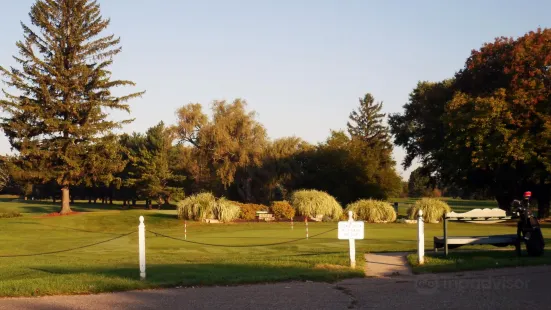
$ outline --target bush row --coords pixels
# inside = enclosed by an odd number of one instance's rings
[[[392,205],[388,202],[378,200],[364,199],[349,204],[344,211],[342,207],[331,195],[321,191],[311,190],[299,190],[292,194],[289,201],[275,201],[269,206],[257,204],[249,204],[232,201],[222,198],[217,199],[210,193],[202,193],[188,197],[178,203],[178,217],[182,219],[200,221],[207,219],[214,219],[224,222],[230,222],[238,219],[249,220],[255,220],[257,211],[270,211],[277,220],[291,219],[298,215],[319,221],[331,221],[346,220],[349,210],[354,213],[356,220],[361,220],[372,223],[384,223],[396,221],[397,215]],[[426,222],[434,222],[440,220],[445,213],[451,211],[450,207],[443,201],[431,198],[424,198],[419,200],[407,210],[408,218],[416,219],[419,210],[423,210],[423,217]]]

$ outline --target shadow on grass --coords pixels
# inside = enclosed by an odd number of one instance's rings
[[[451,199],[446,201],[453,209],[454,207],[461,208],[470,209],[481,208],[497,208],[498,206],[497,202],[493,201],[483,200],[459,200]]]
[[[178,215],[173,214],[157,213],[153,213],[155,214],[151,214],[147,216],[150,217],[164,219],[170,219],[174,220],[178,219],[177,216]]]
[[[424,265],[419,265],[417,261],[417,254],[412,254],[408,255],[408,261],[412,267],[413,273],[429,273],[452,272],[472,270],[478,270],[495,268],[546,265],[551,264],[551,253],[547,251],[544,255],[537,257],[532,257],[527,255],[526,251],[521,251],[521,256],[517,256],[516,252],[513,247],[509,249],[500,251],[484,250],[476,250],[459,252],[450,252],[447,257],[440,253],[427,253],[425,257],[425,261]]]
[[[332,282],[347,278],[364,276],[363,271],[358,269],[353,270],[344,266],[338,266],[313,268],[269,265],[265,264],[244,264],[210,263],[203,264],[191,263],[189,264],[163,264],[159,265],[153,264],[147,265],[147,278],[145,282],[146,286],[152,288],[183,286],[192,286],[203,285],[207,286],[218,285],[229,285],[276,282],[291,280],[307,280],[325,282]],[[47,266],[28,268],[39,272],[42,276],[46,274],[58,276],[73,275],[77,278],[81,277],[98,276],[102,278],[117,278],[128,281],[140,281],[138,266],[118,268],[88,268],[84,267],[66,268]]]

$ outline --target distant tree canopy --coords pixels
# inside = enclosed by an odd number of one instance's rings
[[[494,195],[502,208],[508,209],[512,200],[521,196],[523,190],[532,190],[538,203],[540,217],[548,216],[551,193],[551,101],[551,29],[538,29],[516,39],[500,38],[472,52],[463,69],[456,73],[454,78],[437,83],[420,82],[411,94],[403,114],[395,114],[390,117],[391,130],[395,137],[395,143],[406,148],[407,156],[403,164],[407,168],[415,158],[419,158],[423,166],[437,175],[441,182],[472,191],[488,191]]]
[[[429,177],[423,174],[421,167],[411,172],[408,183],[408,197],[427,197],[431,196],[432,190]]]
[[[193,194],[208,191],[217,195],[244,202],[263,203],[288,199],[291,192],[303,188],[323,190],[336,197],[343,205],[364,198],[386,198],[402,195],[402,181],[395,171],[388,129],[382,123],[381,104],[376,104],[369,93],[361,100],[358,111],[351,114],[348,131],[332,131],[326,141],[317,145],[313,145],[297,137],[284,137],[270,141],[264,127],[255,118],[255,113],[246,110],[247,103],[239,98],[232,101],[214,101],[211,105],[212,117],[207,117],[200,103],[187,104],[176,111],[177,121],[174,125],[167,125],[162,122],[148,129],[145,134],[140,133],[124,134],[117,138],[117,148],[95,150],[94,158],[109,151],[107,158],[116,158],[121,167],[111,170],[99,164],[89,166],[97,175],[102,175],[101,169],[114,171],[111,180],[95,179],[91,182],[73,186],[71,198],[107,201],[122,199],[125,205],[135,205],[138,200],[144,200],[150,208],[154,200],[160,206]],[[49,195],[56,200],[51,183],[31,183],[25,194],[43,197]],[[98,159],[93,160],[99,163],[105,162]]]

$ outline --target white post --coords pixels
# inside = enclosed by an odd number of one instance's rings
[[[185,240],[187,240],[187,221],[186,219],[184,223],[185,231]]]
[[[306,234],[306,239],[310,238],[309,237],[308,228],[308,216],[305,217]]]
[[[351,234],[353,219],[353,215],[352,211],[350,211],[348,212],[349,218],[348,220],[349,224],[349,228],[350,232],[349,236],[350,236],[349,242],[350,256],[350,260],[351,268],[355,268],[356,264],[355,257],[355,239],[352,238],[352,232]]]
[[[422,215],[423,214],[422,210],[419,210],[418,215],[418,262],[420,265],[424,264],[424,223]]]
[[[146,276],[146,271],[145,250],[145,230],[144,217],[140,215],[139,220],[140,221],[139,228],[139,256],[140,276],[140,280],[144,280]]]

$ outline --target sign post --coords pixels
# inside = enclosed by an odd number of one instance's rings
[[[348,212],[349,217],[348,221],[340,221],[338,224],[338,239],[343,240],[349,239],[350,260],[351,268],[355,268],[356,264],[355,255],[355,239],[364,239],[364,221],[354,221],[352,211]]]

